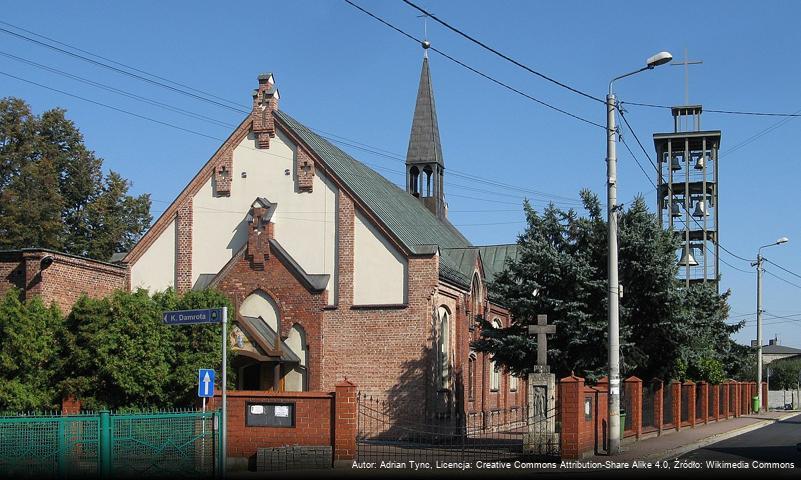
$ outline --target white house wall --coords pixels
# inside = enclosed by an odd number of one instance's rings
[[[246,216],[253,201],[258,197],[265,197],[278,205],[272,218],[275,238],[306,272],[312,274],[331,274],[328,298],[332,305],[335,301],[332,286],[336,284],[335,255],[335,220],[337,189],[318,169],[314,177],[313,192],[297,192],[294,165],[296,147],[279,131],[271,141],[269,149],[257,149],[253,134],[249,135],[235,148],[233,155],[231,196],[215,198],[212,179],[205,183],[193,198],[193,227],[192,284],[203,274],[216,274],[247,241],[247,229]]]
[[[406,302],[407,276],[407,261],[361,213],[357,212],[354,227],[354,305],[377,305],[402,304]]]
[[[153,291],[161,291],[175,285],[176,249],[176,225],[174,219],[155,241],[131,267],[131,286],[133,290],[143,288]]]

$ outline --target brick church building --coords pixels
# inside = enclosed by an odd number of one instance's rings
[[[478,316],[502,327],[509,324],[508,310],[488,299],[488,284],[516,252],[515,245],[474,246],[448,221],[444,179],[446,174],[427,56],[423,60],[406,161],[406,186],[403,190],[279,109],[279,94],[273,74],[259,75],[251,111],[129,253],[113,265],[52,253],[49,269],[40,268],[46,252],[0,252],[0,272],[17,272],[18,284],[25,286],[39,274],[40,293],[47,290],[48,278],[61,264],[85,262],[92,267],[78,277],[102,274],[104,288],[163,290],[171,286],[181,291],[214,287],[229,295],[237,310],[230,339],[240,390],[329,391],[344,377],[356,384],[362,393],[386,399],[394,409],[432,418],[456,418],[465,414],[513,408],[525,404],[526,382],[495,367],[490,357],[471,351],[470,342],[479,336]],[[59,300],[63,307],[74,303],[74,295]],[[78,285],[83,280],[65,278],[64,285]]]

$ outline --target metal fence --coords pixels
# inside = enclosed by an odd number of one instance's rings
[[[73,415],[19,415],[0,417],[0,477],[28,478],[141,477],[163,476],[176,477],[211,477],[219,466],[219,437],[215,430],[215,412],[187,412],[128,414],[104,412]]]
[[[680,419],[681,423],[689,422],[689,396],[690,392],[689,389],[693,387],[690,386],[683,385],[681,386],[680,415]]]
[[[360,395],[358,399],[357,430],[357,457],[359,461],[376,462],[431,462],[437,461],[458,462],[493,461],[505,459],[538,458],[559,455],[559,408],[537,414],[524,407],[473,413],[455,418],[420,420],[395,415],[387,402]]]
[[[695,416],[696,420],[703,419],[704,411],[710,409],[704,404],[703,391],[703,384],[695,384]],[[709,402],[707,398],[707,405]]]
[[[642,411],[641,420],[643,429],[651,428],[655,426],[655,410],[654,406],[655,394],[658,392],[656,384],[651,384],[650,388],[645,385],[642,389]]]
[[[673,402],[673,384],[667,381],[663,386],[663,406],[662,410],[663,418],[663,425],[673,425],[674,421]]]

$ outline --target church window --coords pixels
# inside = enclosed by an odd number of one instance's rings
[[[509,390],[512,392],[516,392],[518,389],[518,382],[519,380],[517,376],[511,375],[510,374],[509,381]]]
[[[437,311],[439,327],[438,346],[437,352],[438,354],[438,372],[439,388],[444,390],[449,388],[450,372],[449,343],[450,340],[449,323],[450,312],[444,307],[439,307]]]
[[[496,392],[500,390],[501,368],[493,358],[490,362],[490,391]],[[492,323],[494,328],[499,329],[503,327],[499,319],[496,318]]]
[[[473,278],[471,290],[471,314],[470,325],[472,325],[477,320],[480,315],[481,299],[481,286],[478,274],[475,274]]]
[[[468,358],[468,392],[467,390],[469,400],[475,399],[475,374],[476,360],[476,356],[475,352],[471,352]]]

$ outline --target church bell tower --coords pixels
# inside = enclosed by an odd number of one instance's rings
[[[420,199],[429,210],[442,220],[447,217],[447,205],[444,199],[444,162],[442,154],[434,97],[429,68],[427,51],[430,46],[429,41],[424,41],[422,45],[425,51],[406,159],[406,189],[408,193]]]

